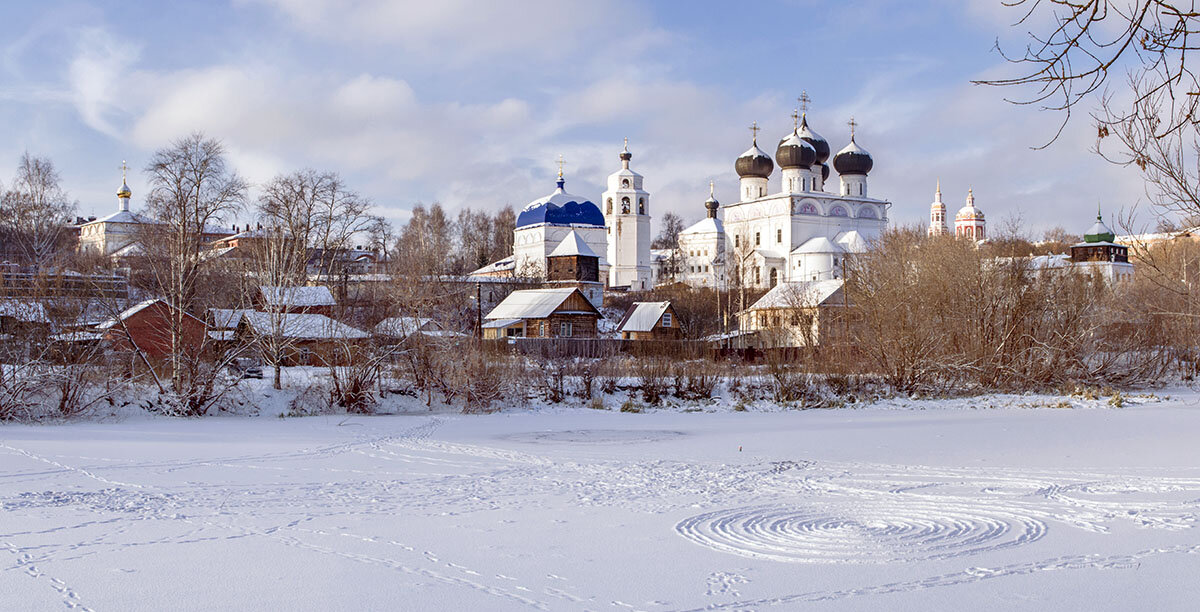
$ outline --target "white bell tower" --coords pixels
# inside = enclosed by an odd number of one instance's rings
[[[627,286],[632,290],[651,290],[649,194],[643,188],[643,177],[629,168],[632,155],[628,149],[628,138],[619,156],[622,168],[608,177],[607,188],[602,197],[602,204],[608,235],[607,259],[610,266],[609,270],[608,285],[614,287]]]

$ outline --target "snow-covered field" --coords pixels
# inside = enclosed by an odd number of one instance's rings
[[[44,426],[0,425],[0,610],[202,610],[227,609],[368,610],[1014,609],[1045,610],[1195,609],[1200,594],[1200,395],[1186,391],[1116,409],[1099,402],[1072,409],[1032,408],[1021,398],[895,403],[860,410],[625,414],[579,409],[464,416],[450,414],[361,417],[154,419]]]

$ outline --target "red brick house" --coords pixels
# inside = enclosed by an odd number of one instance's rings
[[[182,313],[162,299],[152,299],[141,303],[124,311],[116,318],[100,324],[95,328],[102,336],[102,340],[114,352],[139,353],[155,366],[170,357],[174,348],[184,355],[195,356],[200,354],[206,335],[206,325],[204,321],[187,313]],[[178,314],[182,314],[179,338],[180,346],[172,347],[171,329]]]

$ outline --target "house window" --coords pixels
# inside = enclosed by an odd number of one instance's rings
[[[761,243],[761,233],[756,231],[755,236],[755,246],[759,246]]]
[[[672,314],[669,312],[665,312],[662,317],[662,323],[663,327],[672,327]]]
[[[544,321],[540,323],[539,332],[540,337],[547,337],[547,325]]]
[[[565,337],[571,337],[573,333],[573,323],[560,323],[560,336]]]

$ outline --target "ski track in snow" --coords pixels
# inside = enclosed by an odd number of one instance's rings
[[[0,449],[56,469],[31,471],[20,465],[0,473],[0,514],[10,520],[33,512],[43,517],[76,511],[95,518],[47,528],[14,528],[20,521],[4,520],[0,545],[14,556],[15,564],[0,573],[21,572],[54,588],[67,607],[87,610],[75,588],[43,571],[54,564],[146,548],[259,538],[318,555],[393,571],[486,596],[506,605],[539,610],[611,607],[680,609],[700,602],[634,601],[618,592],[592,592],[556,574],[533,576],[505,566],[473,566],[413,543],[329,526],[336,517],[391,517],[400,512],[424,516],[467,515],[503,509],[519,512],[556,499],[581,508],[619,508],[647,518],[669,514],[679,538],[732,559],[816,565],[862,565],[936,561],[961,564],[960,571],[870,586],[743,599],[743,592],[770,588],[747,579],[750,568],[710,572],[702,594],[719,600],[694,609],[753,609],[938,588],[1043,571],[1134,568],[1146,557],[1200,553],[1200,545],[1149,548],[1128,554],[1079,554],[984,567],[975,558],[1004,551],[1017,552],[1066,528],[1102,535],[1120,527],[1180,532],[1200,524],[1200,477],[1156,474],[1153,470],[1081,471],[1057,469],[969,468],[796,459],[734,463],[615,456],[588,460],[562,451],[575,444],[619,447],[680,438],[678,431],[573,430],[509,435],[503,439],[544,453],[434,439],[445,418],[424,416],[419,424],[388,435],[361,434],[342,442],[268,453],[249,453],[220,457],[138,461],[42,454],[1,442]],[[241,482],[237,477],[253,471],[276,473],[278,479]],[[166,474],[180,475],[169,485],[154,485]]]

